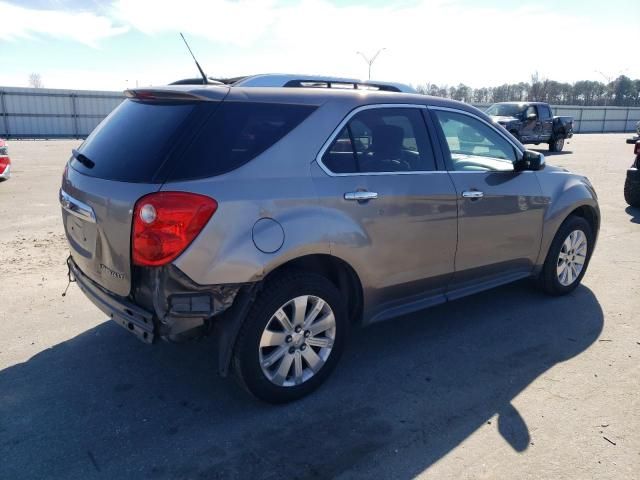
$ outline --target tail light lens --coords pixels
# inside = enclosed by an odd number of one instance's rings
[[[218,204],[214,199],[203,195],[181,192],[159,192],[145,196],[138,200],[135,206],[134,213],[132,236],[132,260],[135,265],[144,266],[160,266],[168,263],[175,259],[189,246],[216,211]]]

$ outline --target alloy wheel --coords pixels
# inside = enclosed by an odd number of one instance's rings
[[[333,348],[336,332],[336,322],[334,313],[329,304],[320,297],[309,295],[303,295],[290,300],[283,305],[272,315],[263,332],[259,344],[259,361],[263,374],[275,385],[289,387],[302,384],[319,372],[329,357]]]
[[[562,245],[557,261],[557,267],[556,272],[559,283],[564,286],[568,286],[574,283],[580,275],[584,267],[588,251],[588,244],[586,236],[582,230],[574,230],[567,236]]]

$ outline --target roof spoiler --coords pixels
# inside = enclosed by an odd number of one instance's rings
[[[124,96],[130,99],[145,101],[172,102],[219,101],[224,99],[228,92],[228,88],[214,89],[190,90],[184,90],[179,87],[175,89],[167,88],[144,88],[128,89],[124,91]]]

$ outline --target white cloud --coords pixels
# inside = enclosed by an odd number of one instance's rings
[[[169,0],[118,0],[112,8],[114,17],[140,31],[149,34],[181,31],[202,37],[214,42],[230,45],[247,46],[253,45],[260,37],[267,33],[272,22],[278,15],[279,9],[274,0]]]
[[[565,81],[595,77],[594,68],[613,72],[620,71],[629,65],[625,45],[635,45],[636,26],[600,25],[597,19],[581,19],[579,8],[573,16],[515,3],[512,9],[484,7],[475,3],[437,0],[375,6],[339,6],[324,0],[303,0],[297,3],[278,4],[273,0],[182,0],[178,1],[120,0],[114,5],[115,17],[143,32],[156,33],[183,31],[225,46],[241,48],[241,54],[234,48],[232,54],[225,54],[223,48],[216,49],[216,57],[200,50],[201,63],[213,66],[220,75],[276,71],[366,76],[367,66],[355,52],[359,50],[372,53],[382,46],[387,48],[373,67],[374,77],[408,82],[465,83],[475,86],[527,80],[535,70],[543,76]]]
[[[98,41],[110,37],[121,34],[127,31],[128,27],[114,25],[113,21],[106,17],[87,12],[75,12],[48,10],[36,10],[18,6],[4,2],[0,2],[0,17],[3,21],[0,30],[0,39],[11,40],[31,37],[44,34],[59,38],[66,38],[95,47]]]
[[[491,8],[465,0],[421,0],[374,6],[364,4],[343,6],[324,0],[305,0],[283,3],[278,0],[116,0],[103,14],[60,11],[36,11],[0,2],[0,18],[6,19],[0,31],[0,39],[46,34],[94,45],[128,29],[149,35],[176,34],[181,31],[194,39],[198,59],[208,73],[221,76],[265,72],[293,72],[362,77],[366,76],[367,66],[355,52],[359,50],[371,54],[381,47],[387,47],[373,66],[373,77],[410,83],[467,84],[475,87],[525,81],[537,70],[541,76],[563,81],[598,77],[596,69],[615,75],[626,68],[629,76],[640,77],[640,66],[628,60],[628,51],[637,41],[637,26],[623,16],[616,24],[581,16],[579,6],[572,16],[516,2],[512,8]],[[185,52],[184,63],[173,61],[171,70],[166,68],[167,57],[148,57],[137,72],[118,72],[122,78],[150,78],[161,83],[183,74],[178,69],[188,65],[187,75],[193,73]],[[122,65],[105,66],[108,74]]]

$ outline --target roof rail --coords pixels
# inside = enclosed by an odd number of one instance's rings
[[[373,90],[393,92],[417,93],[411,86],[399,83],[365,80],[336,77],[287,74],[261,74],[242,78],[234,82],[232,86],[245,87],[284,87],[307,88],[331,88],[352,89]]]
[[[377,84],[374,82],[366,83],[355,81],[351,82],[341,81],[307,80],[291,80],[284,85],[284,87],[311,88],[328,88],[351,89],[374,90],[382,91],[401,92],[400,88],[394,85]]]
[[[225,85],[237,87],[275,87],[298,88],[324,88],[347,89],[374,90],[378,91],[395,92],[416,93],[415,89],[408,85],[400,83],[354,79],[337,77],[287,74],[259,74],[255,75],[226,78],[217,78],[207,77],[207,85]],[[173,82],[169,85],[204,85],[203,78],[189,78]]]

